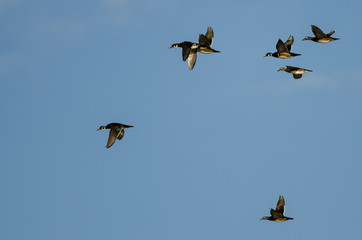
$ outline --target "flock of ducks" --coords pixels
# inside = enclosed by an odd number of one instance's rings
[[[291,51],[294,40],[293,36],[290,36],[286,42],[283,42],[280,38],[278,41],[276,46],[277,52],[271,53],[270,52],[266,53],[264,57],[272,56],[277,58],[286,59],[297,56],[299,56],[302,54],[292,53]],[[307,40],[311,40],[315,42],[322,43],[327,43],[332,41],[339,40],[339,38],[335,38],[331,37],[335,32],[336,31],[331,31],[330,33],[326,34],[319,28],[315,25],[311,25],[312,31],[315,36],[315,37],[306,36],[302,41]],[[305,69],[303,68],[290,66],[286,66],[286,68],[281,67],[278,71],[285,71],[289,73],[293,74],[294,79],[300,79],[304,73],[308,72],[312,72],[312,70]]]
[[[199,36],[199,42],[197,43],[186,41],[179,43],[175,43],[170,46],[170,48],[182,48],[182,57],[183,61],[187,60],[188,64],[189,70],[193,69],[195,65],[197,57],[197,51],[204,54],[217,53],[221,52],[211,48],[213,41],[214,33],[212,28],[208,27],[205,35],[201,34]],[[291,36],[284,42],[280,39],[279,39],[276,46],[277,52],[272,53],[270,52],[266,53],[264,57],[271,56],[277,58],[286,59],[301,55],[301,54],[291,52],[295,37]],[[97,130],[110,129],[106,148],[110,148],[114,144],[117,139],[120,140],[123,138],[125,128],[131,128],[134,126],[118,123],[110,123],[104,126],[100,126]],[[270,211],[270,216],[264,216],[259,220],[266,220],[278,222],[283,222],[289,220],[293,220],[293,218],[284,216],[285,208],[285,201],[283,196],[279,196],[279,198],[275,210],[271,208]],[[332,41],[339,40],[339,38],[330,37],[335,33],[335,31],[325,34],[322,30],[311,24],[312,32],[314,33],[315,37],[306,36],[303,40],[309,40],[320,43],[327,43]],[[311,70],[305,69],[298,67],[286,66],[286,68],[281,67],[278,71],[284,71],[293,74],[294,79],[300,79],[304,73],[313,71]]]
[[[214,33],[212,28],[209,26],[205,35],[201,34],[199,36],[199,42],[197,43],[186,41],[179,43],[175,43],[170,46],[170,48],[182,48],[182,56],[183,62],[187,60],[188,64],[189,70],[193,69],[195,65],[197,57],[197,52],[208,54],[221,52],[211,48],[213,41]],[[271,56],[276,58],[285,59],[302,55],[300,54],[291,52],[294,41],[294,37],[290,36],[287,41],[283,42],[280,38],[275,46],[277,51],[273,53],[269,52],[264,55],[265,58]],[[315,42],[322,43],[327,43],[332,41],[339,40],[339,38],[330,37],[335,33],[335,31],[325,34],[321,29],[314,25],[311,25],[312,31],[314,33],[315,37],[306,36],[302,41],[307,40],[311,40]],[[308,72],[312,72],[312,70],[305,69],[300,67],[286,66],[286,68],[281,67],[278,71],[285,71],[289,73],[293,74],[294,79],[300,79],[304,73]]]

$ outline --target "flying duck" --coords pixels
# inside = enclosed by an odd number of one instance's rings
[[[279,199],[275,210],[271,208],[270,211],[271,216],[265,216],[260,219],[261,220],[266,220],[278,222],[283,222],[289,220],[293,220],[293,218],[288,217],[284,216],[285,206],[285,202],[283,196],[279,196]]]
[[[211,48],[213,42],[214,32],[213,34],[213,29],[210,27],[208,27],[205,35],[201,34],[199,36],[199,46],[198,51],[205,54],[213,53],[217,53],[221,51],[219,51],[215,50]]]
[[[305,40],[311,40],[315,42],[321,43],[325,43],[337,40],[339,40],[339,38],[336,38],[330,37],[336,32],[332,30],[330,33],[326,34],[319,28],[317,26],[313,25],[311,25],[312,31],[314,33],[315,37],[306,36],[303,40],[302,38],[303,42]]]
[[[285,71],[289,73],[293,74],[294,79],[299,79],[301,78],[303,73],[310,72],[312,72],[312,70],[305,69],[297,67],[290,66],[286,66],[286,68],[281,67],[278,71]]]
[[[124,134],[124,129],[127,128],[134,127],[132,126],[119,123],[111,123],[105,126],[100,126],[97,130],[97,131],[99,130],[110,129],[108,141],[106,147],[109,148],[113,145],[116,140],[116,139],[120,140],[123,138]]]
[[[189,70],[191,70],[193,69],[196,62],[197,57],[197,53],[199,45],[196,43],[191,42],[187,41],[184,41],[184,42],[172,44],[170,47],[170,48],[174,48],[181,47],[182,49],[182,55],[183,61],[186,61],[187,59]]]
[[[289,51],[291,51],[294,40],[293,36],[290,36],[286,42],[284,43],[280,38],[278,41],[276,45],[277,52],[271,53],[269,52],[264,55],[264,57],[272,56],[278,58],[285,59],[300,55],[302,54],[293,53]]]
[[[188,64],[189,70],[193,69],[196,62],[197,56],[197,52],[200,52],[206,54],[212,53],[215,52],[215,53],[220,52],[211,48],[213,42],[213,38],[214,34],[212,28],[210,27],[209,26],[205,35],[201,34],[199,36],[199,43],[189,42],[191,41],[186,41],[179,43],[172,44],[169,48],[174,48],[181,47],[182,49],[182,55],[183,61],[187,60]]]

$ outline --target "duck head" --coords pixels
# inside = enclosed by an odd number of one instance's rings
[[[106,129],[106,126],[101,126],[96,130],[99,131],[97,130],[102,130]]]
[[[269,52],[265,54],[264,57],[267,57],[272,56],[272,53]]]
[[[179,47],[179,44],[177,43],[173,44],[168,48],[175,48]]]
[[[287,69],[282,67],[277,71],[286,71]]]
[[[307,36],[303,39],[302,40],[302,41],[307,40],[312,40],[312,37],[308,36]]]

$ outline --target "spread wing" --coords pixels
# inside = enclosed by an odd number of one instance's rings
[[[302,74],[293,74],[294,79],[300,79],[302,76]]]
[[[284,42],[280,39],[279,39],[276,45],[276,48],[279,53],[284,52],[288,52],[288,51],[287,47],[286,47]]]
[[[190,53],[187,59],[188,63],[189,70],[192,70],[193,69],[196,62],[197,56],[197,48],[192,48],[194,49],[190,49]]]
[[[276,206],[276,210],[274,210],[282,215],[284,215],[285,207],[285,202],[283,196],[279,196],[279,198],[278,202]]]
[[[274,218],[281,218],[283,215],[275,210],[271,208],[270,211],[271,216]]]
[[[181,43],[180,42],[179,47],[183,48],[182,49],[182,55],[183,61],[186,61],[190,53],[191,47],[192,47],[194,43],[193,42],[185,41]]]
[[[213,42],[213,35],[214,37],[213,31],[211,27],[208,27],[207,31],[205,35],[201,34],[199,36],[199,44],[202,45],[209,47],[211,47]]]
[[[211,47],[213,42],[214,32],[213,34],[213,29],[210,27],[208,27],[207,31],[205,36],[207,36],[205,37],[209,40],[210,44],[209,47]]]
[[[205,46],[209,47],[211,46],[211,42],[205,35],[201,34],[199,36],[199,44]]]
[[[312,31],[317,38],[324,38],[326,36],[322,30],[316,26],[312,25],[311,24]]]
[[[119,131],[116,137],[119,141],[120,140],[123,138],[124,134],[124,129],[116,129]]]
[[[285,45],[288,50],[288,52],[290,52],[292,48],[292,46],[294,42],[294,38],[291,34],[291,37],[290,35],[288,39],[285,43]]]
[[[188,59],[191,49],[192,48],[186,47],[182,47],[182,55],[183,61],[186,61]]]
[[[332,36],[335,32],[333,29],[330,33],[326,34],[327,38],[328,37]]]
[[[115,128],[111,128],[109,135],[108,141],[106,147],[109,148],[113,145],[117,138],[118,134],[117,130]]]

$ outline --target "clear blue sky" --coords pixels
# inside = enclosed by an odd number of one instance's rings
[[[312,239],[357,239],[361,236],[362,194],[362,114],[361,1],[191,1],[77,0],[51,1],[0,0],[0,102],[1,106],[0,211],[0,240],[99,240],[169,240]],[[194,71],[190,71],[181,58],[181,49],[168,49],[171,44],[187,40],[196,42],[199,34],[204,32],[211,25],[215,33],[213,48],[220,50],[219,54],[199,55]],[[292,59],[263,58],[265,52],[274,51],[278,39],[286,40],[290,34],[295,36],[293,51],[303,55]],[[105,148],[109,131],[95,131],[100,126],[111,122],[119,122],[136,126],[126,130],[125,137],[109,149]],[[296,220],[280,223],[258,220],[277,204],[278,195],[285,195],[286,215]],[[328,32],[333,29],[340,41],[323,44],[300,40],[311,35],[311,23]],[[314,70],[295,81],[290,74],[276,70],[287,65],[298,66]]]

